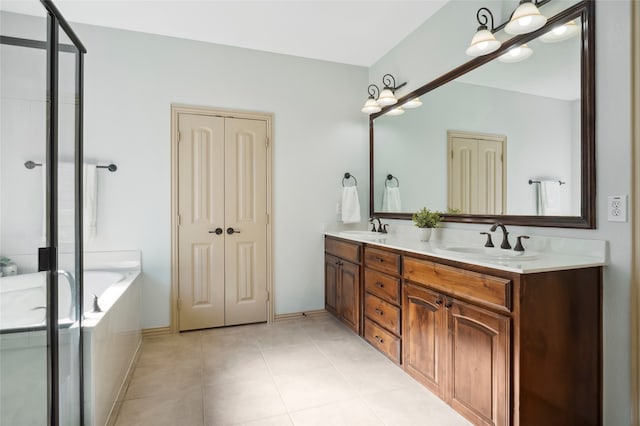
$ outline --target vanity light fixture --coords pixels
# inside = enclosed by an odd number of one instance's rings
[[[507,34],[517,35],[530,33],[544,26],[547,22],[547,18],[539,12],[538,7],[547,3],[552,0],[520,0],[519,5],[512,14],[508,22],[500,25],[496,27],[492,13],[488,8],[484,7],[480,8],[477,12],[477,20],[480,25],[465,53],[470,56],[482,56],[493,52],[499,49],[502,43],[495,38],[494,33],[503,28]],[[491,29],[487,26],[491,17]]]
[[[522,61],[528,58],[533,54],[533,50],[527,46],[526,43],[519,46],[516,46],[510,49],[505,53],[498,58],[499,62],[510,63],[514,63]]]
[[[405,111],[404,110],[402,106],[398,106],[398,107],[392,109],[386,113],[386,115],[391,116],[396,116],[404,114]]]
[[[520,3],[517,9],[513,13],[509,23],[505,27],[505,33],[515,35],[526,34],[534,31],[544,26],[548,19],[540,13],[537,6],[537,2],[530,0],[520,0]]]
[[[403,104],[402,107],[405,109],[409,109],[416,108],[422,105],[422,103],[418,96]]]
[[[396,82],[394,77],[390,74],[385,74],[383,77],[383,82],[384,86],[382,91],[378,99],[378,103],[383,106],[393,105],[398,102],[395,96],[395,91],[400,88],[407,84],[406,82],[396,86]]]
[[[379,88],[375,84],[371,84],[368,88],[369,97],[361,110],[361,112],[368,114],[376,113],[380,111],[381,107],[377,101],[379,94]]]
[[[579,34],[580,29],[574,20],[570,21],[566,23],[555,27],[551,30],[540,37],[540,41],[547,43],[553,43],[563,41],[573,37]]]
[[[502,43],[496,39],[493,34],[494,26],[494,18],[490,10],[482,6],[477,12],[477,19],[479,24],[477,31],[473,37],[470,45],[466,50],[467,55],[476,57],[491,53],[499,49]],[[491,30],[488,28],[489,18],[491,18]]]
[[[399,85],[397,85],[394,77],[390,74],[385,74],[383,77],[383,82],[384,86],[382,91],[374,84],[370,84],[368,88],[369,97],[361,110],[363,113],[370,114],[381,111],[381,107],[396,104],[398,99],[395,96],[395,91],[408,83],[405,82]],[[398,115],[404,112],[403,111],[394,115]]]

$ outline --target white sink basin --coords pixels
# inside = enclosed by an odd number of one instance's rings
[[[448,247],[435,248],[434,251],[444,254],[454,255],[459,257],[495,260],[532,260],[538,258],[538,252],[528,252],[530,251],[521,252],[496,248],[477,247],[455,246],[446,246]]]
[[[355,238],[362,239],[370,241],[377,241],[381,240],[385,238],[387,234],[380,233],[369,231],[352,230],[348,231],[343,231],[339,232],[339,235],[348,238]]]

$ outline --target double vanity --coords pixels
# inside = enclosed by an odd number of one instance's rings
[[[440,229],[431,243],[420,242],[413,234],[385,234],[363,231],[325,232],[325,285],[326,309],[475,425],[596,425],[602,423],[602,267],[605,262],[605,243],[600,241],[531,237],[524,252],[483,247],[484,241],[477,232]]]

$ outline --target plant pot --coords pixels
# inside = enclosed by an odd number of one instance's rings
[[[418,234],[419,240],[425,242],[429,241],[432,232],[432,228],[417,228],[418,230]]]

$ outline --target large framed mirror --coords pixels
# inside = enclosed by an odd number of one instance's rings
[[[587,0],[576,4],[550,18],[545,26],[535,32],[510,38],[494,53],[476,58],[401,98],[398,103],[370,116],[370,213],[375,216],[398,219],[410,219],[412,213],[425,206],[431,210],[448,211],[443,220],[451,222],[486,223],[498,221],[513,225],[585,228],[595,228],[595,156],[594,1]],[[524,44],[536,53],[519,62],[509,61],[509,54]],[[403,115],[393,115],[393,110],[418,96],[423,103],[419,108],[405,109]]]

